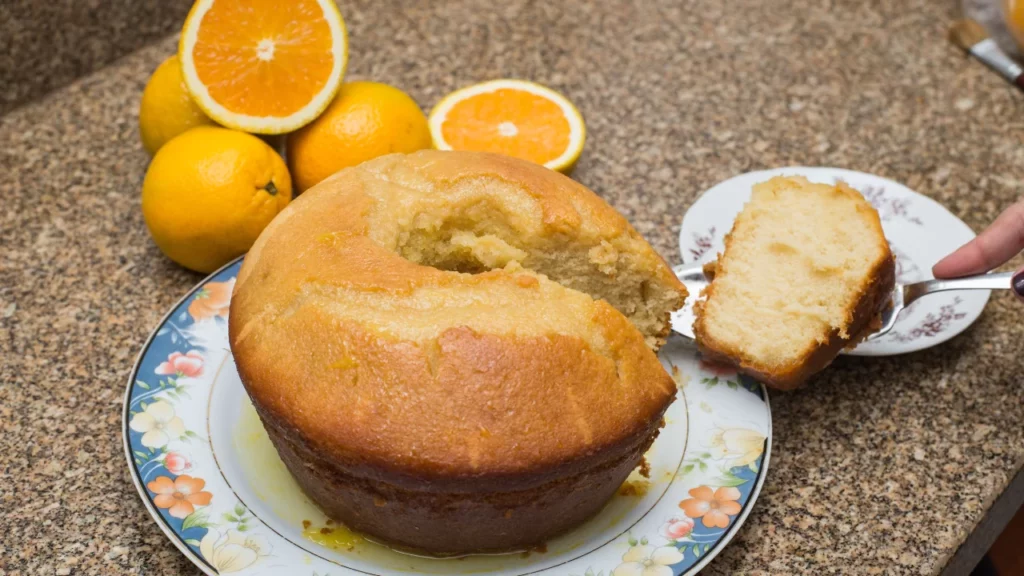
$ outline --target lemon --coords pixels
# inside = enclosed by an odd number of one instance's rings
[[[339,170],[385,154],[400,152],[407,153],[431,147],[431,138],[425,115],[412,98],[397,88],[381,83],[360,81],[343,84],[338,95],[323,113],[310,124],[289,135],[287,143],[289,166],[298,191],[304,191]]]
[[[139,114],[139,123],[142,142],[146,150],[152,155],[170,139],[196,126],[215,124],[193,100],[187,91],[182,75],[181,67],[177,56],[172,56],[165,60],[155,71],[147,83],[142,96]]]
[[[290,202],[292,195],[291,180],[283,159],[268,145],[254,135],[219,127],[196,127],[172,139],[159,150],[148,168],[142,189],[142,208],[145,221],[154,242],[169,258],[181,265],[200,272],[211,272],[249,249],[267,224]]]

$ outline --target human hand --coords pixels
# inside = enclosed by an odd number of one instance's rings
[[[938,262],[932,269],[935,278],[950,278],[985,273],[1003,264],[1024,250],[1024,199],[1012,205],[1001,213],[993,223],[975,238]],[[1014,274],[1012,284],[1015,293],[1024,300],[1024,267]]]

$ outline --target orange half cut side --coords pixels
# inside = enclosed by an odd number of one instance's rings
[[[484,151],[504,154],[532,161],[550,168],[565,172],[569,171],[580,156],[585,140],[585,125],[579,112],[568,99],[553,90],[538,84],[521,80],[506,79],[481,83],[456,91],[442,99],[429,115],[429,123],[434,144],[437,149]]]
[[[292,131],[312,121],[326,108],[340,87],[347,62],[347,35],[343,19],[332,0],[292,0],[285,2],[270,0],[197,0],[186,20],[179,45],[179,54],[186,86],[198,105],[213,119],[224,126],[251,132],[273,134]]]

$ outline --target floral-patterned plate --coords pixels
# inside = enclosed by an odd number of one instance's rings
[[[601,513],[577,529],[547,543],[543,550],[448,559],[427,558],[393,551],[330,521],[305,497],[276,454],[241,384],[228,346],[226,314],[240,259],[208,277],[169,312],[146,342],[129,379],[124,407],[124,443],[130,471],[143,502],[161,529],[186,556],[207,574],[338,576],[348,574],[455,574],[618,576],[673,576],[696,573],[730,541],[752,508],[767,472],[771,442],[771,419],[766,390],[756,382],[702,362],[683,340],[670,340],[659,356],[679,385],[678,397],[666,414],[666,425],[646,456],[650,468],[646,478],[635,471]]]
[[[723,238],[729,232],[736,216],[750,197],[753,185],[781,175],[801,175],[813,182],[832,183],[843,181],[863,194],[879,212],[884,232],[896,257],[897,281],[904,284],[930,279],[932,266],[940,259],[975,237],[975,233],[962,221],[938,203],[894,181],[867,173],[835,168],[789,167],[743,174],[720,183],[705,192],[685,214],[680,232],[680,249],[684,263],[705,263],[715,259],[723,247]],[[973,290],[935,294],[920,299],[902,312],[892,331],[882,337],[862,343],[847,354],[869,356],[894,355],[918,351],[947,341],[966,329],[978,318],[989,298],[990,291]]]

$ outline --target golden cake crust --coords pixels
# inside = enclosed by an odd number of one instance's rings
[[[418,264],[403,255],[419,233],[465,218],[492,218],[530,242],[575,242],[627,254],[653,278],[685,296],[685,291],[667,265],[611,207],[587,189],[560,174],[523,161],[481,153],[424,151],[415,154],[387,156],[338,173],[296,199],[270,224],[248,254],[237,279],[230,311],[230,343],[240,376],[279,452],[309,494],[343,521],[399,544],[439,551],[465,551],[465,542],[440,543],[409,533],[395,533],[403,513],[393,509],[370,514],[365,502],[389,500],[385,492],[437,495],[441,503],[456,493],[470,499],[462,514],[483,522],[496,512],[470,495],[550,490],[592,470],[616,470],[594,491],[606,499],[634,466],[659,429],[662,415],[677,389],[638,330],[615,308],[513,263],[483,273],[465,274]],[[443,512],[435,509],[434,523],[420,522],[419,534],[444,528]],[[481,232],[482,246],[515,252]],[[497,541],[469,543],[475,549],[495,549]],[[523,543],[523,533],[509,542]]]
[[[827,367],[843,349],[857,344],[880,326],[880,313],[889,301],[895,280],[895,262],[892,258],[878,262],[870,282],[859,298],[857,304],[851,308],[850,338],[843,338],[836,329],[830,333],[826,342],[807,350],[800,360],[774,370],[763,370],[742,361],[742,352],[716,340],[708,334],[700,322],[695,322],[694,330],[700,352],[705,360],[711,363],[731,366],[775,389],[789,391],[801,387],[811,376]],[[694,307],[701,306],[699,301]]]

